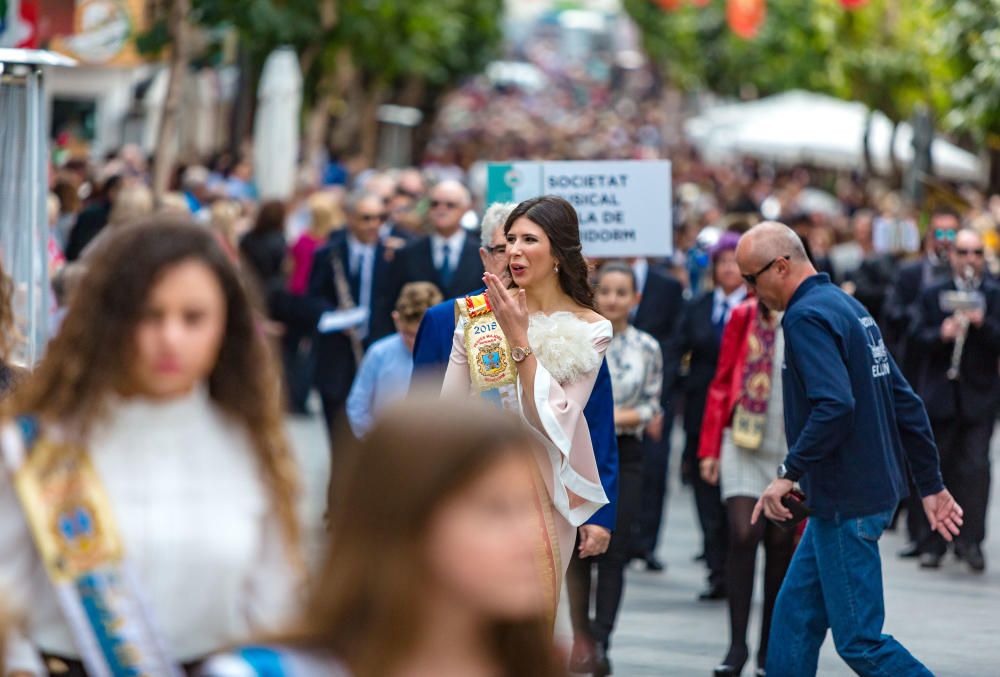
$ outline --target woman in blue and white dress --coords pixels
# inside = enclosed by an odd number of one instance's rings
[[[537,461],[540,481],[539,516],[546,559],[540,565],[554,613],[570,558],[575,547],[583,558],[604,553],[610,541],[610,528],[587,521],[610,500],[601,479],[607,477],[599,468],[584,410],[592,392],[612,333],[611,324],[596,312],[588,265],[582,254],[577,214],[571,204],[559,197],[546,196],[524,201],[513,210],[504,225],[512,286],[508,289],[497,276],[488,273],[484,276],[490,308],[502,333],[497,335],[494,344],[505,344],[503,355],[509,354],[516,370],[515,394],[504,399],[525,419],[542,443]],[[459,321],[442,393],[458,396],[480,391],[472,373],[489,354],[468,355],[467,318]],[[613,414],[611,407],[604,413],[611,427]]]

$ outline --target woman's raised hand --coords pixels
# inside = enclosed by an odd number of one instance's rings
[[[487,287],[487,295],[496,318],[510,345],[515,346],[526,346],[529,317],[525,291],[521,289],[512,294],[507,290],[499,277],[488,272],[482,277]]]

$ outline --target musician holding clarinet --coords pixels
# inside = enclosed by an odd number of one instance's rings
[[[984,539],[990,480],[989,447],[1000,402],[1000,375],[997,368],[1000,355],[1000,284],[985,273],[984,241],[977,231],[965,229],[959,231],[950,254],[952,278],[927,287],[917,303],[910,339],[921,358],[916,387],[926,406],[940,455],[943,479],[965,511],[963,528],[954,543],[954,553],[976,573],[986,569],[981,545]],[[923,516],[920,565],[925,568],[938,568],[947,551],[946,541],[931,531]]]

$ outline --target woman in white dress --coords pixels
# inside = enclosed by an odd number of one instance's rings
[[[504,226],[512,285],[506,289],[498,276],[485,274],[486,296],[469,298],[469,311],[459,320],[442,393],[467,396],[472,391],[521,413],[543,443],[538,459],[539,481],[539,528],[544,546],[539,565],[553,614],[578,531],[581,557],[603,554],[611,538],[609,529],[585,522],[609,500],[601,481],[584,411],[612,334],[611,324],[596,312],[588,265],[582,254],[575,208],[559,197],[547,196],[524,201],[512,211]]]
[[[191,224],[160,219],[111,236],[95,255],[74,294],[67,316],[37,370],[16,392],[0,441],[0,594],[24,627],[8,639],[7,670],[17,675],[178,674],[194,670],[200,659],[256,632],[273,627],[292,611],[300,577],[294,467],[284,432],[278,373],[255,322],[252,305],[233,265],[208,230]]]

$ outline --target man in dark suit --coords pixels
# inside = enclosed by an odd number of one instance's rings
[[[652,423],[643,439],[644,473],[640,513],[633,533],[631,550],[635,556],[644,560],[648,570],[661,571],[664,564],[654,555],[661,526],[667,487],[672,421],[672,390],[678,367],[678,360],[673,345],[673,338],[684,306],[682,285],[664,269],[650,264],[646,259],[636,259],[632,264],[638,287],[641,291],[641,299],[632,322],[635,327],[652,335],[659,342],[664,362],[663,388],[661,394],[663,415]]]
[[[728,524],[719,486],[710,485],[702,479],[698,470],[697,456],[703,415],[709,386],[714,376],[721,346],[722,332],[734,308],[746,298],[746,291],[735,257],[735,249],[740,235],[726,232],[712,250],[712,272],[714,288],[689,301],[678,327],[675,350],[678,355],[690,354],[689,369],[683,385],[685,444],[682,460],[682,471],[693,488],[697,511],[703,534],[706,565],[709,571],[708,587],[699,597],[704,600],[725,598],[725,561],[728,548]]]
[[[905,378],[912,383],[917,383],[919,379],[918,371],[921,361],[920,350],[910,350],[910,331],[914,321],[915,310],[924,289],[950,278],[951,271],[948,255],[954,243],[960,224],[959,215],[949,208],[943,207],[935,210],[932,214],[925,242],[924,253],[919,259],[899,265],[894,283],[890,287],[883,306],[880,321],[886,342]],[[901,557],[916,557],[920,555],[920,542],[926,521],[918,491],[911,485],[910,497],[907,501],[907,528],[909,544],[899,553]]]
[[[962,531],[955,541],[955,553],[977,572],[985,570],[985,563],[981,546],[984,537],[990,481],[989,447],[997,414],[1000,409],[1000,285],[985,275],[984,243],[978,232],[967,229],[958,232],[950,257],[952,278],[929,287],[920,295],[911,341],[920,356],[918,392],[924,401],[940,453],[943,479],[965,511]],[[930,529],[925,517],[921,514],[921,567],[937,568],[946,551],[946,542]],[[950,312],[941,307],[944,294],[957,290],[978,296],[985,308]],[[949,378],[957,338],[964,322],[968,323],[957,378]]]
[[[949,277],[951,273],[948,255],[954,243],[960,224],[958,214],[949,208],[938,208],[932,214],[925,244],[924,253],[919,259],[907,262],[899,266],[895,280],[889,291],[884,304],[881,323],[886,335],[886,341],[905,377],[912,382],[916,376],[915,371],[920,361],[918,354],[907,355],[906,347],[915,305],[924,289]]]
[[[322,398],[324,415],[331,431],[342,413],[356,371],[355,342],[364,347],[394,331],[390,311],[396,298],[391,293],[389,263],[386,258],[384,245],[379,241],[379,228],[386,219],[385,205],[381,198],[373,194],[362,193],[351,197],[347,203],[348,228],[346,234],[332,237],[327,244],[316,252],[309,282],[309,296],[326,302],[331,310],[359,306],[367,307],[370,312],[368,321],[350,330],[318,334],[316,353],[316,384]]]
[[[397,294],[404,284],[417,281],[428,281],[437,285],[445,298],[454,298],[482,286],[483,266],[479,256],[479,243],[474,235],[466,232],[461,226],[461,219],[471,205],[469,193],[463,185],[455,181],[442,181],[431,190],[428,218],[433,230],[432,234],[407,246],[396,253],[392,266],[393,290]]]

